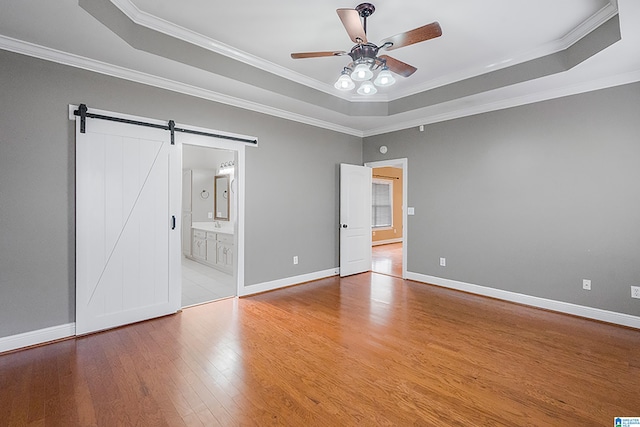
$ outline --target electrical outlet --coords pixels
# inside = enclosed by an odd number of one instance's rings
[[[294,265],[298,264],[298,256],[294,256],[293,259],[293,263]]]
[[[583,284],[582,286],[584,290],[591,290],[591,280],[587,279],[583,279]]]
[[[440,266],[445,267],[446,265],[446,258],[441,257],[440,260]]]
[[[631,286],[631,297],[634,298],[640,299],[640,286]]]
[[[208,212],[208,218],[211,219],[213,218],[213,212]]]

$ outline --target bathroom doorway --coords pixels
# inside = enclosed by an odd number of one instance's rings
[[[237,245],[238,197],[236,175],[237,152],[233,150],[194,145],[183,144],[182,155],[182,262],[182,308],[225,298],[237,296]]]

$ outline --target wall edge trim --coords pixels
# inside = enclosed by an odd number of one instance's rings
[[[407,272],[407,279],[415,281],[470,293],[525,305],[571,315],[637,329],[640,329],[640,317],[627,314],[590,307],[554,300],[517,293],[459,281],[411,272]]]
[[[389,239],[374,241],[372,242],[372,246],[377,246],[386,244],[399,243],[403,242],[402,236],[398,238]]]
[[[267,105],[261,103],[243,99],[162,77],[88,58],[28,42],[0,35],[0,49],[56,63],[154,87],[227,105],[287,120],[333,131],[358,137],[363,137],[363,132],[357,129],[344,126]]]
[[[6,352],[32,346],[46,343],[48,342],[75,336],[76,332],[75,323],[68,323],[60,325],[32,331],[0,338],[0,353]]]
[[[278,289],[300,284],[329,277],[339,275],[339,268],[335,267],[330,269],[313,272],[296,276],[289,277],[247,286],[243,288],[239,295],[240,297],[247,296]]]

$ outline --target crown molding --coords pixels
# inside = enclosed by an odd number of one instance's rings
[[[172,80],[92,59],[23,41],[0,35],[0,48],[9,51],[102,74],[155,87],[212,101],[301,123],[359,137],[363,137],[363,131],[310,117],[227,95]]]
[[[0,48],[9,51],[122,79],[172,91],[288,120],[334,131],[358,137],[367,137],[401,130],[425,124],[429,124],[542,101],[640,81],[640,70],[613,75],[572,85],[540,92],[469,105],[469,100],[479,95],[460,99],[443,104],[440,110],[448,109],[440,113],[428,114],[420,118],[397,122],[387,126],[364,130],[344,126],[241,99],[156,76],[46,47],[0,35]]]
[[[538,92],[521,95],[483,103],[473,103],[472,99],[482,94],[472,96],[455,100],[448,103],[452,108],[448,111],[437,114],[426,115],[422,118],[395,123],[391,125],[368,130],[364,132],[364,137],[373,136],[386,133],[398,131],[422,125],[431,124],[479,114],[540,102],[617,86],[633,83],[640,81],[640,70],[636,70],[575,84]],[[464,107],[455,109],[456,103]]]
[[[153,30],[228,57],[251,66],[334,96],[347,100],[351,100],[351,96],[347,93],[335,91],[332,84],[328,84],[309,77],[273,63],[191,30],[158,17],[141,10],[130,0],[111,0],[112,4],[122,11],[128,18],[136,24]]]
[[[618,14],[617,0],[610,0],[610,2],[589,18],[560,39],[552,41],[532,50],[526,51],[512,57],[500,59],[489,65],[470,68],[451,74],[434,79],[412,88],[401,92],[395,92],[388,99],[392,101],[467,79],[546,56],[567,49],[613,17]]]
[[[333,96],[355,103],[366,102],[387,102],[413,95],[446,85],[555,53],[568,48],[576,42],[597,28],[618,13],[617,0],[609,0],[608,4],[560,39],[548,43],[538,48],[507,58],[499,60],[488,66],[472,67],[456,73],[441,77],[403,91],[398,91],[391,94],[377,94],[371,97],[341,92],[336,92],[331,84],[324,83],[240,50],[211,38],[178,25],[141,10],[130,0],[110,0],[113,4],[135,23],[164,34],[215,52],[241,62]]]

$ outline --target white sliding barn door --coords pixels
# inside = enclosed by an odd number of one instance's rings
[[[369,167],[344,164],[340,164],[340,276],[346,276],[371,270],[371,247],[372,243],[371,226],[371,201],[372,173]]]
[[[170,132],[160,129],[86,118],[86,133],[79,133],[79,118],[76,122],[76,335],[84,334],[176,312],[180,307],[179,255],[180,225],[179,188],[169,183],[175,168],[180,175],[180,155],[170,143]]]

